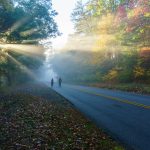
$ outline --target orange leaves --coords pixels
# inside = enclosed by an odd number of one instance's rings
[[[118,75],[118,71],[115,69],[111,69],[113,70],[110,70],[108,74],[104,76],[103,80],[104,78],[104,82],[105,81],[109,82],[108,81],[114,82],[117,81]]]
[[[142,49],[141,47],[140,53],[140,57],[144,57],[145,58],[149,57],[150,59],[150,47],[143,47]]]
[[[134,13],[134,17],[138,17],[139,15],[143,15],[149,12],[150,10],[148,6],[140,6],[136,7],[133,11]]]
[[[135,66],[134,73],[135,78],[140,78],[144,76],[145,72],[145,70],[141,67],[137,66],[136,68]]]
[[[128,27],[124,30],[128,33],[128,32],[132,32],[133,30],[133,28],[129,27]]]

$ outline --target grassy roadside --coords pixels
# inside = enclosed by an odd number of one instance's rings
[[[73,106],[63,98],[45,86],[43,85],[29,85],[31,86],[26,86],[16,89],[12,92],[8,93],[4,95],[0,94],[0,139],[0,149],[5,150],[13,149],[22,150],[30,149],[41,150],[46,150],[50,149],[55,150],[88,150],[123,150],[122,146],[121,146],[93,124],[72,107]]]
[[[111,83],[113,84],[103,83],[91,83],[87,85],[92,86],[102,88],[112,89],[125,91],[132,92],[140,94],[150,94],[150,85],[146,84],[132,83],[117,84],[113,83],[115,84]]]

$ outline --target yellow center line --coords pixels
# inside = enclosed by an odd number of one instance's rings
[[[98,96],[110,99],[116,101],[128,104],[133,105],[139,107],[145,108],[146,109],[150,109],[150,105],[146,105],[141,103],[133,102],[135,101],[130,101],[128,100],[115,97],[109,96],[102,94],[97,93],[86,90],[75,88],[76,90],[86,93]]]

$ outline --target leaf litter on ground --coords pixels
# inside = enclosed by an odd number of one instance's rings
[[[0,99],[0,149],[5,150],[67,150],[123,150],[124,148],[105,133],[99,129],[92,123],[76,110],[68,101],[46,86],[41,84],[37,85],[27,85],[14,89],[10,92],[4,95],[1,94]]]

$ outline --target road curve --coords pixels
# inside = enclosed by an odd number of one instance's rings
[[[150,96],[134,94],[132,93],[117,91],[97,88],[84,86],[69,85],[65,84],[60,88],[56,86],[55,85],[54,90],[66,98],[72,103],[73,103],[76,108],[82,112],[85,116],[89,118],[101,128],[105,129],[108,132],[115,138],[119,140],[126,145],[129,149],[140,150],[150,150]]]

